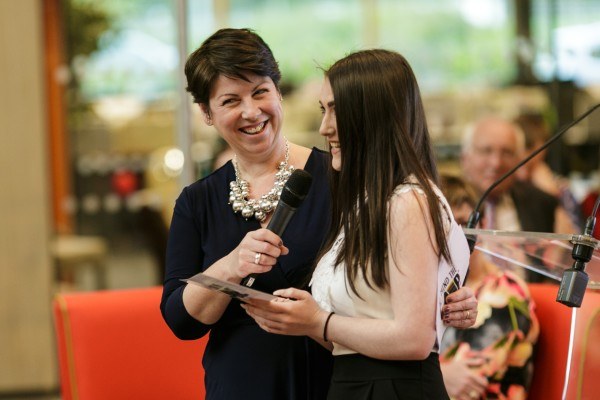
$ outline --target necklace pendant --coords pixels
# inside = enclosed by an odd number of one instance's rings
[[[235,200],[232,204],[233,211],[236,212],[241,212],[244,207],[244,206],[243,202],[239,200]]]
[[[266,199],[265,199],[260,202],[260,208],[262,212],[267,213],[269,213],[274,210],[273,209],[272,202]]]
[[[254,214],[255,218],[260,222],[263,222],[265,220],[267,215],[264,212],[260,211],[256,211]]]
[[[249,218],[253,216],[254,213],[253,208],[247,205],[243,207],[241,211],[241,215],[245,218]]]
[[[269,192],[258,199],[248,199],[250,192],[250,186],[248,181],[242,179],[239,172],[236,155],[232,161],[235,173],[235,180],[229,183],[230,190],[228,199],[228,203],[232,206],[234,213],[240,212],[245,219],[251,218],[253,215],[259,222],[263,222],[267,217],[277,206],[283,187],[294,170],[294,166],[288,164],[289,156],[289,144],[286,138],[285,145],[285,153],[284,160],[278,163],[273,186]]]

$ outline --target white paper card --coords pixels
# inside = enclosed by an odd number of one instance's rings
[[[448,239],[448,247],[451,251],[452,265],[448,264],[444,259],[441,263],[438,272],[437,314],[436,323],[437,339],[438,347],[442,342],[442,338],[447,326],[443,323],[441,311],[445,301],[445,293],[455,291],[450,289],[451,286],[456,285],[455,289],[460,288],[464,282],[468,269],[470,254],[467,242],[464,234],[461,228],[453,222]]]
[[[237,284],[225,281],[212,277],[206,275],[202,273],[199,273],[188,279],[181,279],[185,282],[202,286],[209,289],[219,291],[239,300],[243,301],[246,299],[258,299],[268,301],[279,298],[278,297],[270,294]]]

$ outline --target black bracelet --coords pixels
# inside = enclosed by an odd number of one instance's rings
[[[323,330],[323,336],[324,342],[328,342],[327,335],[327,329],[330,319],[334,313],[335,312],[330,312],[326,319]]]

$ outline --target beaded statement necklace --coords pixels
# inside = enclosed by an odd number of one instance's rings
[[[264,221],[267,217],[277,206],[283,187],[294,170],[294,166],[288,164],[289,156],[289,144],[286,138],[285,143],[285,156],[283,161],[279,163],[278,170],[275,175],[275,181],[273,186],[269,192],[263,195],[258,199],[249,199],[250,187],[248,181],[242,179],[239,170],[236,156],[232,159],[236,180],[230,182],[229,203],[232,207],[234,213],[241,212],[241,215],[246,219],[254,217],[260,222]]]

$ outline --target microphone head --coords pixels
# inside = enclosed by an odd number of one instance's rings
[[[280,201],[294,208],[298,207],[307,195],[312,183],[312,176],[307,172],[301,169],[295,169],[283,187],[279,202]]]

